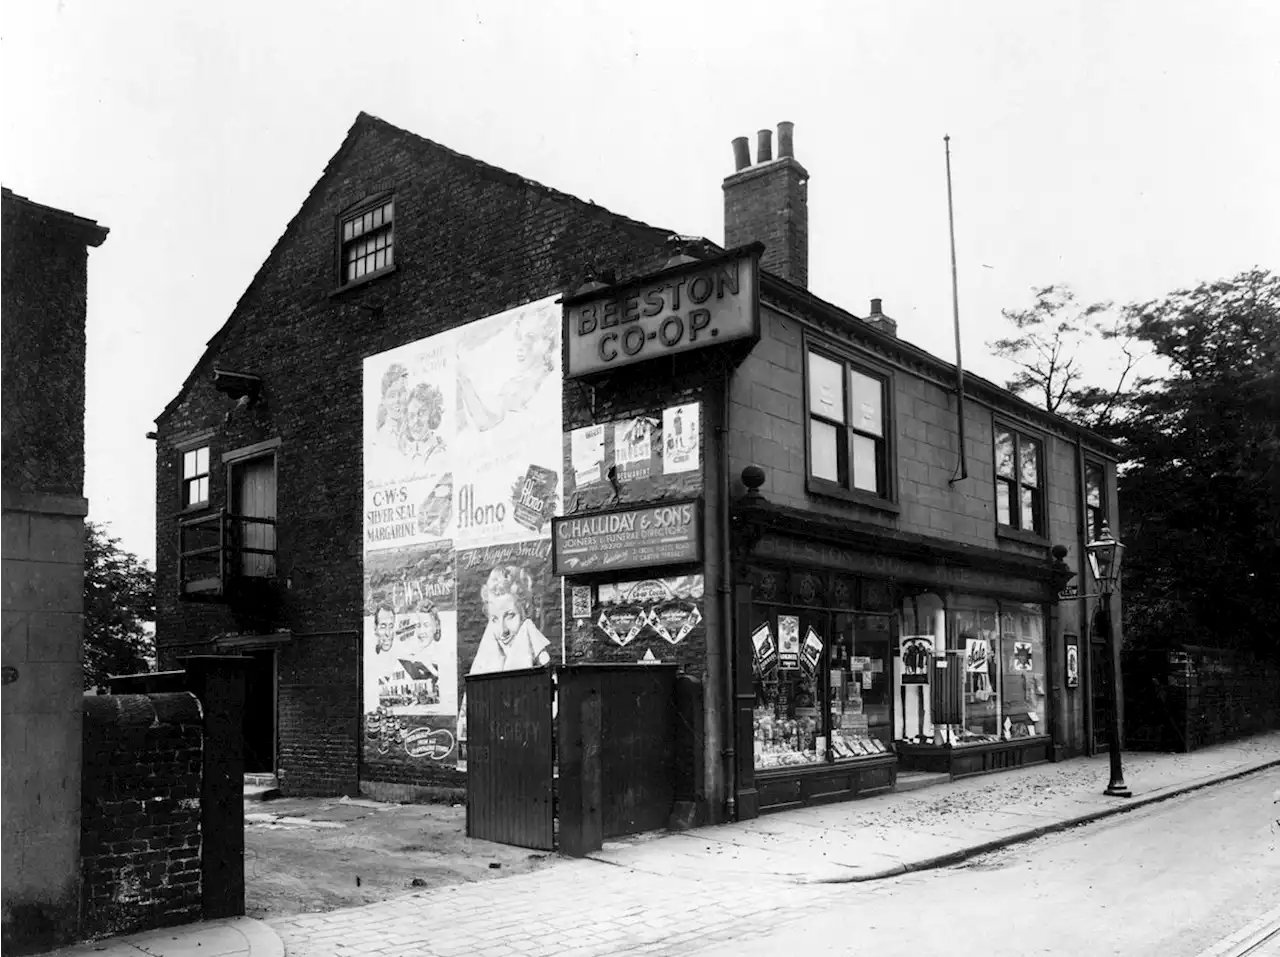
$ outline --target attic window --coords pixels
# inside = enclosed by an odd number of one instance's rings
[[[341,217],[339,231],[339,251],[342,285],[348,285],[389,270],[393,266],[394,202],[393,197],[385,197],[363,205]]]

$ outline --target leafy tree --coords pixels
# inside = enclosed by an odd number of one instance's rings
[[[1119,471],[1120,537],[1128,545],[1124,568],[1125,646],[1172,648],[1191,643],[1233,648],[1280,659],[1280,639],[1274,625],[1280,618],[1280,279],[1264,269],[1253,270],[1116,310],[1104,303],[1080,307],[1068,287],[1052,285],[1036,291],[1032,308],[1004,311],[1017,333],[988,345],[1019,367],[1008,387],[1048,409],[1117,441],[1123,450]],[[1105,387],[1085,382],[1087,368],[1108,367],[1114,379]],[[1149,358],[1162,375],[1139,377],[1135,367]]]
[[[1124,410],[1124,397],[1130,390],[1141,387],[1147,380],[1136,378],[1136,367],[1145,354],[1124,311],[1117,312],[1111,303],[1078,304],[1072,289],[1059,283],[1033,290],[1034,302],[1031,308],[1001,311],[1013,326],[1016,334],[986,343],[994,354],[1011,362],[1018,369],[1005,385],[1011,391],[1047,409],[1097,431],[1109,432]],[[1098,385],[1099,374],[1109,385]]]
[[[1130,413],[1117,432],[1127,452],[1119,486],[1124,540],[1129,547],[1125,568],[1126,635],[1135,643],[1164,648],[1184,643],[1233,647],[1265,655],[1280,654],[1275,622],[1280,619],[1280,277],[1256,268],[1229,279],[1206,283],[1125,310],[1131,332],[1169,364],[1168,374],[1124,399]]]
[[[154,640],[145,625],[155,620],[155,574],[135,555],[122,549],[118,539],[110,537],[104,525],[88,522],[86,528],[84,576],[84,689],[105,689],[108,675],[127,674],[149,670],[148,657],[154,654]]]

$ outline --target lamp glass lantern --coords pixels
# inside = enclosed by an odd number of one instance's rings
[[[1104,523],[1097,539],[1086,544],[1085,549],[1092,574],[1101,594],[1108,595],[1113,593],[1119,580],[1119,575],[1125,546],[1112,536],[1109,526]]]

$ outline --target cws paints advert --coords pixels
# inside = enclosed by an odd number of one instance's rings
[[[562,658],[560,581],[550,573],[550,521],[560,510],[562,492],[561,311],[551,297],[368,358],[364,362],[364,531],[365,617],[363,667],[364,756],[371,780],[410,780],[424,762],[457,766],[465,736],[465,676],[472,672],[511,670]]]

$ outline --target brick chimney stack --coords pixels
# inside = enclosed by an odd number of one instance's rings
[[[781,122],[777,130],[777,159],[772,156],[772,131],[765,129],[758,132],[756,165],[751,164],[747,136],[734,139],[735,172],[724,180],[725,224],[725,247],[731,248],[758,241],[766,247],[760,263],[763,268],[798,286],[807,287],[808,252],[807,182],[809,173],[794,158],[792,122]]]

